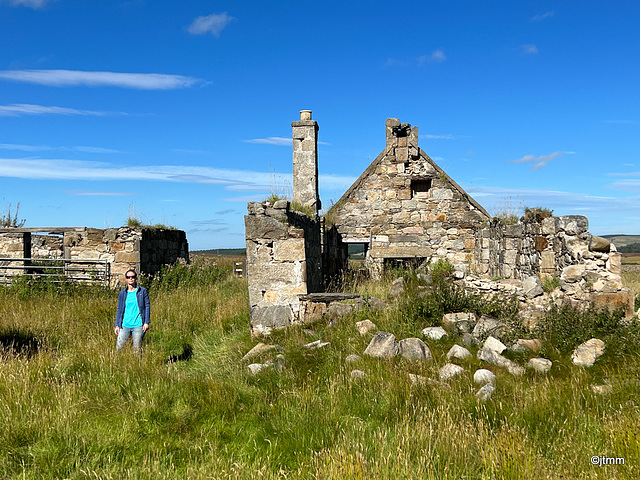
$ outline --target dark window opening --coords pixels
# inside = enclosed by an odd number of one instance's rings
[[[418,180],[412,180],[411,185],[412,196],[421,196],[425,195],[431,189],[432,185],[432,179],[420,179]]]

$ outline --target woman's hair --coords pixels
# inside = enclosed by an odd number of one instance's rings
[[[137,273],[134,269],[130,269],[125,272],[125,277],[130,273],[128,272],[132,272],[137,278]]]

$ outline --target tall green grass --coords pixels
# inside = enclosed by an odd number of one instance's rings
[[[486,366],[474,358],[461,363],[467,373],[448,384],[411,385],[408,372],[434,378],[454,340],[430,344],[436,361],[432,364],[415,364],[399,358],[387,361],[364,358],[355,366],[345,366],[344,359],[351,353],[362,354],[372,336],[360,336],[353,323],[365,317],[401,338],[418,335],[433,319],[417,313],[399,328],[398,321],[408,313],[410,292],[393,307],[382,312],[360,311],[331,325],[317,324],[312,331],[296,326],[261,340],[281,345],[286,362],[283,371],[269,370],[251,377],[241,357],[258,341],[250,337],[246,280],[232,277],[228,267],[217,265],[224,271],[205,282],[199,280],[151,285],[151,329],[145,339],[142,362],[127,347],[120,356],[115,356],[113,326],[117,293],[80,291],[64,294],[48,289],[29,296],[12,289],[0,291],[0,410],[4,419],[0,427],[0,479],[49,479],[318,478],[472,478],[636,478],[640,449],[637,435],[640,425],[640,382],[636,381],[640,360],[636,352],[626,352],[621,360],[610,356],[590,369],[575,368],[565,354],[559,354],[548,377],[531,374],[519,379],[490,366],[499,376],[493,399],[485,403],[477,402],[472,377],[474,369]],[[589,459],[593,454],[625,458],[626,465],[592,466]],[[301,345],[319,338],[331,344],[323,349],[310,352]],[[612,386],[608,395],[595,394],[590,386],[603,383]],[[357,382],[350,377],[351,368],[363,369],[368,375]],[[362,284],[358,288],[383,295],[378,284]],[[274,359],[271,353],[256,361]],[[182,356],[187,346],[192,355]]]

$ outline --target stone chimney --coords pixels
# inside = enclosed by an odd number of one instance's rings
[[[411,125],[407,123],[401,123],[399,119],[395,118],[387,118],[385,125],[386,139],[386,145],[387,155],[391,157],[393,163],[405,163],[411,159],[416,159],[419,157],[418,142],[418,127],[411,128]]]
[[[309,110],[300,110],[300,121],[292,122],[293,148],[293,202],[311,206],[316,214],[321,207],[318,190],[318,170],[317,137],[319,128],[317,122],[312,119],[312,112]]]

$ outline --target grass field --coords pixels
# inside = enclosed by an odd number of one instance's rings
[[[286,360],[285,369],[250,376],[241,357],[257,342],[250,337],[246,280],[230,276],[230,261],[217,260],[219,266],[200,266],[202,274],[185,270],[149,284],[152,306],[152,321],[141,362],[128,349],[117,358],[114,354],[115,291],[69,290],[63,295],[52,289],[21,286],[0,292],[0,404],[3,420],[0,430],[0,479],[201,479],[252,478],[340,479],[390,478],[477,479],[636,478],[640,465],[640,384],[637,373],[640,366],[637,344],[621,348],[625,339],[638,340],[635,330],[615,330],[620,338],[590,370],[573,367],[566,352],[546,343],[544,354],[555,362],[550,375],[515,378],[495,367],[486,367],[498,374],[497,390],[489,402],[476,401],[472,373],[482,364],[474,358],[460,363],[467,371],[460,379],[444,384],[411,385],[408,372],[435,378],[453,341],[430,343],[435,359],[434,364],[414,364],[401,359],[386,361],[364,359],[354,367],[367,372],[367,378],[354,382],[343,359],[351,353],[362,354],[371,337],[361,337],[352,323],[369,317],[382,330],[420,338],[420,330],[432,322],[431,308],[445,308],[434,300],[414,307],[411,298],[384,312],[361,311],[333,325],[316,325],[311,332],[296,327],[278,332],[266,341],[281,345]],[[390,277],[379,283],[359,282],[354,288],[382,297],[389,288]],[[590,460],[593,455],[624,459],[625,465],[593,465]],[[308,352],[300,346],[317,338],[331,343],[323,350]],[[563,316],[565,329],[587,317]],[[596,394],[593,385],[608,385],[609,394]]]

